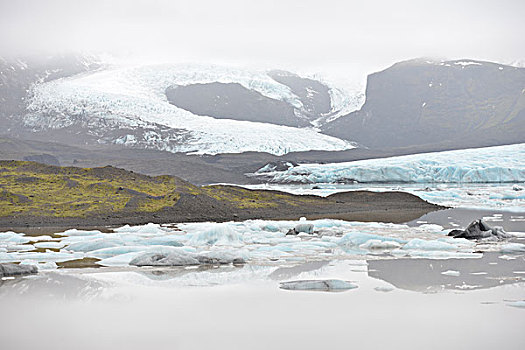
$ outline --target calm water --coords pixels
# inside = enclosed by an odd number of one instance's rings
[[[440,230],[463,227],[478,217],[513,232],[525,232],[525,214],[520,211],[523,200],[505,195],[514,192],[508,185],[445,189],[423,188],[419,185],[408,190],[413,193],[440,193],[440,199],[446,202],[458,194],[457,208],[431,213],[404,225],[360,224],[320,227],[327,223],[315,222],[327,237],[313,238],[306,236],[289,241],[282,231],[287,229],[285,223],[255,221],[216,228],[214,224],[178,225],[181,241],[199,251],[245,251],[251,259],[243,266],[201,267],[133,267],[121,262],[115,266],[93,268],[97,258],[84,265],[58,265],[84,267],[41,270],[38,275],[0,280],[0,333],[3,349],[61,348],[82,349],[204,349],[296,349],[345,348],[376,349],[384,347],[414,349],[472,348],[487,349],[498,347],[509,349],[525,349],[525,253],[518,251],[509,253],[501,251],[506,243],[525,244],[525,239],[517,237],[505,242],[486,242],[458,248],[445,259],[428,247],[411,254],[399,249],[376,250],[355,246],[341,246],[340,239],[348,232],[398,238],[408,241],[418,237],[433,242],[444,237]],[[335,292],[281,290],[279,283],[285,281],[336,279],[355,283],[357,289]],[[135,234],[138,239],[173,235],[165,228],[149,225],[121,230],[123,236]],[[294,192],[325,194],[349,188],[345,185],[318,189],[295,187],[278,188]],[[41,240],[58,244],[89,239],[72,236],[51,235]],[[211,228],[211,235],[218,235],[220,244],[203,245],[198,239],[209,239],[202,233]],[[235,233],[251,230],[245,241],[236,239]],[[92,236],[99,240],[110,239],[117,233]],[[505,205],[486,204],[492,195]],[[392,189],[394,185],[381,185],[376,190]],[[46,251],[58,252],[65,247]],[[45,234],[35,231],[33,235]]]

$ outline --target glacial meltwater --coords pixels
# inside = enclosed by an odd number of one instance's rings
[[[300,193],[327,195],[344,190],[407,191],[431,202],[451,207],[403,224],[299,218],[287,221],[254,220],[220,223],[180,223],[82,229],[17,230],[0,233],[0,263],[35,266],[39,273],[22,276],[4,276],[0,282],[0,323],[3,328],[2,348],[142,349],[199,349],[210,347],[217,349],[296,349],[343,348],[375,349],[386,347],[417,349],[469,348],[484,349],[494,348],[521,349],[525,347],[522,328],[525,323],[525,201],[521,184],[461,185],[396,184],[354,185],[315,184],[311,185],[262,185],[257,187]],[[464,239],[447,236],[452,229],[463,229],[479,218],[489,227],[502,226],[507,238]]]

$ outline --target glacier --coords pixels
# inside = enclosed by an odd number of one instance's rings
[[[132,147],[155,148],[171,152],[181,152],[195,154],[241,153],[250,151],[263,152],[279,155],[297,151],[320,150],[336,151],[355,148],[350,142],[322,134],[311,128],[296,128],[263,123],[222,119],[195,115],[168,103],[165,94],[166,88],[174,84],[183,85],[214,82],[237,83],[268,97],[288,102],[297,108],[301,108],[301,101],[287,87],[273,80],[263,71],[254,71],[210,65],[195,65],[166,64],[125,67],[115,67],[35,85],[32,89],[32,96],[28,106],[28,113],[24,118],[25,125],[36,130],[58,129],[76,126],[89,129],[99,137],[98,142],[107,142]],[[130,132],[124,135],[105,136],[103,131],[108,129],[123,130],[145,130],[141,137]]]
[[[455,208],[502,210],[518,213],[525,213],[525,191],[518,189],[522,187],[512,183],[406,183],[402,184],[376,183],[336,184],[317,184],[313,187],[308,184],[288,184],[266,183],[265,184],[249,185],[242,186],[251,189],[275,190],[297,194],[305,194],[323,196],[345,191],[360,191],[364,190],[376,192],[399,191],[410,193],[432,203]]]
[[[354,182],[363,183],[492,183],[525,182],[525,144],[510,145],[419,154],[340,163],[318,164],[301,164],[290,168],[284,171],[272,171],[264,167],[251,175],[273,183],[350,183]]]

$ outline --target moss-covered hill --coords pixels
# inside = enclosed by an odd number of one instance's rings
[[[99,168],[83,168],[51,166],[33,162],[13,161],[0,161],[0,224],[7,226],[81,222],[85,225],[117,224],[122,223],[197,221],[213,220],[218,221],[253,218],[269,218],[292,217],[310,214],[326,214],[372,211],[400,208],[404,210],[428,211],[437,208],[413,196],[405,193],[385,194],[376,194],[364,192],[354,192],[350,194],[340,194],[324,198],[313,196],[298,196],[274,191],[250,190],[238,187],[218,185],[199,187],[173,176],[162,176],[152,177],[108,166]]]
[[[78,217],[119,212],[155,212],[167,207],[174,207],[184,194],[210,201],[217,201],[239,209],[276,207],[281,204],[298,205],[308,204],[316,199],[266,191],[254,191],[232,186],[215,186],[197,187],[179,178],[171,176],[160,176],[152,177],[112,167],[93,168],[57,167],[32,162],[12,161],[0,161],[0,216],[21,215],[68,217]]]

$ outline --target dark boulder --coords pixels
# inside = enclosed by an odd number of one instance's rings
[[[490,227],[487,223],[480,219],[472,222],[465,230],[453,230],[449,232],[448,236],[451,236],[455,238],[476,239],[490,238],[494,238],[501,239],[510,237],[501,227]]]

